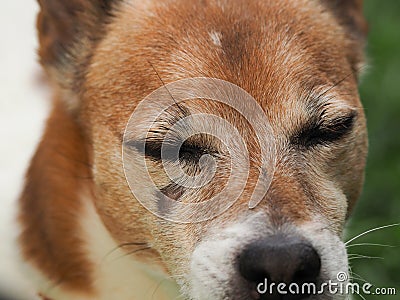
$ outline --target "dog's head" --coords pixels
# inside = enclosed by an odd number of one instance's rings
[[[365,31],[361,1],[300,0],[268,1],[263,0],[241,1],[146,1],[42,0],[39,20],[41,60],[54,81],[66,111],[74,117],[85,138],[92,168],[95,204],[105,225],[118,243],[145,242],[153,248],[151,256],[156,257],[181,286],[184,294],[190,299],[279,299],[256,292],[256,286],[266,278],[270,281],[287,283],[322,282],[336,278],[337,272],[347,272],[347,255],[341,236],[345,221],[360,193],[367,149],[367,136],[364,116],[357,89],[357,80],[363,60],[362,51]],[[224,195],[217,204],[210,203],[202,213],[209,214],[204,218],[170,202],[164,206],[166,197],[182,205],[213,200],[216,195]],[[198,78],[199,85],[191,81],[175,89],[170,83],[186,78]],[[221,79],[210,86],[202,81],[205,77]],[[254,193],[260,197],[254,208],[248,207]],[[151,99],[147,96],[161,86],[163,93]],[[197,185],[190,179],[199,175],[208,177]],[[180,100],[179,95],[186,92],[194,95]],[[226,95],[225,99],[211,99],[211,95]],[[237,184],[238,177],[246,179],[243,185]],[[243,104],[250,96],[254,101]],[[140,202],[148,203],[147,210]],[[130,116],[136,111],[134,122]]]

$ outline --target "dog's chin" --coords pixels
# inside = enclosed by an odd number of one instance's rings
[[[328,291],[322,292],[324,293],[302,295],[301,293],[298,294],[294,293],[290,295],[290,292],[285,292],[285,297],[279,298],[277,292],[274,294],[265,293],[264,295],[257,292],[255,284],[244,282],[242,278],[232,278],[232,283],[227,285],[222,284],[217,286],[214,284],[210,284],[204,281],[204,285],[195,284],[191,287],[188,288],[193,291],[188,294],[183,293],[183,299],[188,300],[206,300],[210,299],[219,300],[258,300],[266,299],[264,300],[274,299],[291,299],[314,300],[347,300],[352,299],[351,296],[342,294],[332,294]],[[318,290],[325,281],[321,281],[315,284]],[[210,280],[212,280],[212,276],[210,276]]]
[[[216,289],[213,287],[208,287],[204,284],[203,291],[197,291],[190,294],[183,294],[182,299],[189,300],[205,300],[209,299],[218,300],[244,300],[281,299],[291,299],[314,300],[349,300],[353,298],[349,295],[341,294],[332,294],[328,291],[321,293],[309,295],[293,294],[292,295],[288,292],[280,297],[276,294],[270,294],[266,293],[260,295],[256,290],[256,285],[247,283],[240,278],[232,279],[232,283],[225,286],[220,286]],[[317,288],[324,282],[321,281],[316,284]],[[214,290],[210,289],[214,288]]]
[[[197,300],[206,300],[210,299],[221,300],[225,299],[240,300],[263,299],[281,299],[277,295],[273,297],[257,292],[256,284],[250,282],[240,273],[237,261],[238,255],[248,245],[268,235],[274,234],[274,230],[265,226],[265,215],[259,214],[226,228],[214,235],[212,234],[198,245],[192,255],[190,270],[185,282],[180,282],[182,292],[186,299]],[[331,282],[336,283],[338,274],[343,273],[348,274],[348,265],[345,245],[336,234],[328,230],[326,226],[317,222],[308,222],[301,226],[280,228],[280,231],[303,238],[309,241],[319,254],[321,266],[319,275],[315,283],[317,293],[292,297],[286,296],[282,299],[299,299],[321,300],[348,299],[347,295],[331,293],[327,287],[320,291],[322,284]],[[258,221],[264,219],[264,223]]]
[[[252,292],[249,293],[248,290],[239,291],[235,286],[228,286],[230,287],[226,287],[226,294],[218,298],[215,297],[213,293],[211,293],[208,295],[184,295],[179,299],[186,300],[207,300],[211,299],[216,300],[238,300],[267,299],[291,299],[314,300],[350,300],[354,298],[348,295],[334,295],[327,293],[316,295],[311,295],[304,298],[277,298],[276,296],[272,296],[269,298],[269,295],[265,295],[263,299],[259,294]]]

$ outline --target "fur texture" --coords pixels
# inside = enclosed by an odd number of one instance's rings
[[[120,295],[119,299],[152,299],[143,289],[171,284],[171,278],[179,284],[181,294],[188,299],[247,299],[246,283],[238,274],[233,261],[247,243],[276,232],[301,235],[319,251],[322,263],[321,280],[334,277],[338,271],[347,271],[346,253],[340,238],[345,223],[361,191],[367,146],[365,120],[357,89],[357,78],[364,59],[362,53],[366,27],[361,11],[362,1],[272,0],[231,1],[223,0],[188,1],[184,0],[146,1],[40,0],[41,10],[38,20],[41,61],[54,85],[54,107],[47,123],[47,127],[27,174],[26,184],[20,200],[21,247],[25,261],[41,273],[46,283],[38,287],[42,295],[55,299],[108,299],[112,295]],[[133,196],[125,179],[121,153],[124,131],[130,116],[140,101],[163,84],[190,77],[210,77],[222,79],[238,85],[252,95],[263,109],[274,131],[276,142],[276,167],[270,189],[260,204],[250,211],[247,204],[261,169],[258,146],[251,128],[229,107],[196,99],[183,103],[186,111],[214,114],[234,124],[247,143],[250,155],[250,177],[243,194],[227,212],[211,220],[190,224],[172,223],[158,218],[144,208]],[[199,189],[194,193],[182,190],[178,197],[200,201],[217,192],[225,183],[225,169],[220,169],[220,176],[205,189]],[[317,142],[314,124],[331,129],[339,122],[335,131],[340,131],[346,118],[351,118],[350,128],[340,139]],[[118,263],[112,268],[102,268],[100,259],[119,245],[118,251],[127,255],[127,264]],[[169,182],[157,161],[149,160],[150,172],[162,186]],[[197,141],[224,153],[217,141]],[[136,131],[130,138],[134,140],[144,133]],[[151,194],[143,194],[150,200],[156,197]],[[317,299],[333,299],[328,294]],[[138,291],[129,290],[131,283]]]

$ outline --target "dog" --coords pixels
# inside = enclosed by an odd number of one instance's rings
[[[39,57],[51,83],[53,94],[52,110],[40,143],[30,165],[19,203],[20,247],[26,270],[42,299],[219,299],[345,299],[345,294],[299,292],[295,295],[260,291],[260,284],[268,280],[269,285],[313,283],[319,285],[330,280],[338,280],[337,274],[348,271],[346,248],[342,240],[343,228],[361,192],[367,151],[366,123],[358,92],[358,79],[365,60],[363,52],[367,30],[360,0],[105,0],[39,0],[40,10],[37,23],[40,44]],[[199,174],[212,174],[195,187],[190,178]],[[238,177],[246,180],[240,186]]]

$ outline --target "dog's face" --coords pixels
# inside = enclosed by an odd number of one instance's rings
[[[102,17],[83,22],[78,13],[71,17],[80,35],[68,55],[60,54],[51,38],[56,34],[58,46],[75,39],[70,31],[61,33],[68,21],[46,34],[42,31],[42,60],[52,74],[62,82],[61,92],[72,114],[77,116],[88,141],[92,167],[96,206],[105,225],[118,243],[146,242],[153,250],[137,253],[138,259],[157,260],[182,287],[182,291],[189,299],[274,299],[256,292],[256,285],[265,278],[275,282],[323,282],[336,278],[337,272],[347,272],[347,255],[341,236],[344,223],[361,191],[367,144],[365,120],[357,89],[357,78],[362,59],[362,23],[359,1],[286,1],[122,1],[115,4],[105,0],[101,7],[89,1],[71,1],[72,5],[87,6]],[[192,77],[218,78],[234,84],[248,92],[262,109],[274,136],[274,171],[269,187],[256,207],[249,210],[248,203],[264,167],[260,155],[268,137],[255,135],[251,124],[228,104],[196,98],[173,105],[158,117],[147,132],[146,116],[161,108],[150,104],[128,135],[124,135],[130,117],[143,98],[164,84]],[[223,136],[228,127],[210,121],[205,124],[193,116],[199,114],[216,116],[232,125],[243,139],[248,156],[247,181],[232,206],[223,213],[202,222],[176,223],[158,217],[143,207],[135,197],[126,181],[121,148],[129,147],[129,170],[139,170],[138,161],[145,157],[148,173],[160,192],[155,194],[140,180],[146,177],[139,171],[132,175],[141,187],[140,196],[151,202],[158,203],[162,194],[182,203],[206,201],[223,190],[231,174],[233,157],[241,157],[240,147],[222,141],[213,133],[218,132]],[[180,182],[174,182],[165,170],[160,148],[168,135],[187,138],[174,145],[179,159],[168,168],[181,168],[189,177],[198,174],[204,154],[213,159],[216,166],[211,180],[202,186],[189,187]],[[51,5],[44,3],[42,20],[61,22],[51,18]],[[145,139],[144,151],[136,147]],[[234,165],[235,172],[241,172],[242,165]],[[234,189],[227,191],[227,197],[237,193]],[[184,126],[174,126],[184,119]]]

